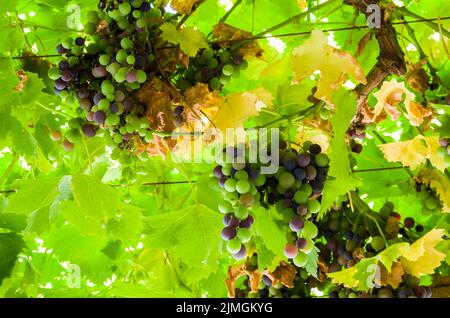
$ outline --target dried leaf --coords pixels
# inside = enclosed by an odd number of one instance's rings
[[[237,28],[225,23],[219,23],[213,28],[212,32],[213,40],[218,42],[223,47],[227,47],[231,45],[231,41],[235,41],[250,38],[254,36],[251,33]],[[261,58],[263,54],[263,50],[256,41],[252,40],[242,45],[239,50],[240,54],[244,57],[254,57]]]
[[[414,65],[408,65],[408,70],[405,76],[407,84],[412,88],[417,91],[423,94],[427,90],[429,86],[430,78],[427,73],[423,67],[427,63],[427,59],[423,59]]]
[[[173,0],[170,2],[170,6],[179,13],[185,15],[190,15],[195,4],[196,4],[201,0]]]
[[[422,124],[425,117],[428,117],[432,115],[432,111],[424,107],[420,104],[414,103],[415,95],[407,89],[404,82],[399,82],[395,79],[388,82],[384,82],[382,86],[378,92],[374,94],[378,101],[373,112],[374,114],[374,121],[385,111],[389,113],[394,121],[398,119],[401,113],[401,111],[395,107],[403,101],[407,113],[405,114],[412,126],[418,126]]]
[[[384,229],[386,237],[389,239],[393,239],[393,238],[397,237],[397,236],[399,232],[399,223],[397,219],[393,217],[388,217],[386,221],[386,224]]]
[[[271,273],[267,269],[263,271],[263,274],[271,279],[273,284],[278,284],[276,283],[280,282],[285,286],[289,288],[293,288],[294,286],[294,281],[296,274],[296,268],[291,264],[282,261],[278,267],[277,267],[273,273]]]
[[[359,43],[358,44],[356,56],[359,56],[364,52],[365,48],[369,42],[371,40],[374,33],[370,31],[359,41]]]
[[[19,81],[14,89],[18,92],[22,92],[25,84],[28,79],[28,78],[25,71],[23,70],[18,70],[16,74],[19,79]]]
[[[314,97],[332,105],[332,97],[334,92],[340,88],[346,79],[346,74],[351,76],[360,83],[366,84],[366,79],[363,70],[355,58],[350,54],[332,47],[328,44],[328,40],[321,30],[313,30],[310,38],[301,45],[293,50],[292,65],[295,75],[295,80],[301,81],[307,78],[317,70],[321,71],[321,76]]]
[[[397,289],[402,281],[402,277],[404,273],[405,273],[401,262],[398,261],[393,264],[391,271],[388,271],[384,265],[380,263],[380,274],[379,276],[375,276],[375,281],[378,285],[385,286],[389,285],[393,287],[395,289]]]

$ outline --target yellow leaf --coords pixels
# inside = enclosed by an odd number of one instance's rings
[[[443,212],[450,212],[450,179],[444,174],[437,171],[431,169],[427,169],[420,172],[415,178],[419,182],[431,187],[431,188],[435,190],[440,199],[443,203]]]
[[[428,233],[411,245],[402,251],[401,262],[406,273],[418,277],[425,274],[433,274],[435,269],[440,266],[441,262],[445,259],[446,255],[440,252],[435,249],[436,245],[442,241],[445,231],[442,229],[434,229]]]
[[[380,90],[374,94],[378,101],[373,112],[374,114],[373,122],[382,114],[384,110],[391,115],[392,119],[397,120],[401,113],[396,107],[400,103],[404,100],[405,108],[407,113],[405,114],[412,126],[418,126],[423,123],[424,117],[431,116],[431,110],[426,109],[420,104],[414,102],[415,96],[412,92],[407,89],[404,82],[399,82],[395,78],[388,82],[384,82]]]
[[[261,108],[269,107],[272,103],[272,96],[267,90],[262,89],[252,91],[228,95],[220,106],[218,111],[212,120],[216,127],[224,133],[227,128],[242,128],[245,121],[250,117],[258,115]]]
[[[302,9],[306,9],[307,7],[307,0],[297,0],[297,2],[298,6]]]
[[[434,136],[426,137],[420,135],[409,141],[391,143],[382,145],[378,145],[384,154],[386,159],[390,162],[401,162],[404,166],[408,166],[414,169],[425,163],[427,159],[430,160],[431,164],[441,171],[444,171],[446,167],[444,160],[437,155],[437,149],[440,147],[439,142],[439,138]]]
[[[359,283],[358,279],[353,278],[358,271],[356,267],[350,267],[350,268],[340,271],[332,273],[328,273],[327,276],[331,279],[334,284],[341,284],[348,288],[354,288],[358,287]]]
[[[366,84],[366,79],[363,70],[355,58],[355,57],[348,53],[337,49],[329,45],[327,38],[321,30],[313,30],[310,38],[301,45],[293,50],[292,67],[294,71],[296,80],[301,81],[309,76],[318,70],[321,71],[321,77],[318,83],[317,90],[314,96],[331,105],[332,105],[332,98],[334,91],[338,90],[346,80],[346,73],[362,84]]]

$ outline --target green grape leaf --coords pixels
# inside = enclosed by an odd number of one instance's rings
[[[315,246],[314,246],[312,250],[308,255],[307,253],[307,258],[305,266],[305,270],[311,275],[315,278],[317,278],[318,272],[317,274],[318,264],[318,259],[320,250]]]
[[[3,280],[10,275],[19,254],[25,246],[24,240],[19,234],[13,233],[0,233],[0,286]]]
[[[18,191],[8,199],[8,203],[5,209],[5,212],[20,213],[30,214],[41,209],[49,206],[53,203],[59,192],[58,187],[61,178],[50,178],[48,179],[38,179],[22,181],[18,185]]]
[[[346,178],[342,178],[338,179],[332,177],[328,177],[324,184],[323,193],[321,203],[321,208],[320,212],[318,216],[320,218],[331,208],[336,198],[346,194],[351,191],[353,191],[362,184],[361,179],[353,175],[351,175]]]
[[[199,49],[206,48],[208,46],[203,33],[191,27],[187,27],[181,30],[176,29],[175,25],[168,23],[164,23],[160,28],[162,31],[162,38],[167,41],[173,44],[179,44],[182,51],[191,57],[195,56]]]
[[[186,265],[196,267],[201,267],[204,262],[216,263],[219,256],[219,244],[221,240],[220,233],[222,227],[220,214],[202,205],[195,205],[185,208],[180,211],[147,217],[144,221],[144,232],[146,235],[145,241],[147,246],[154,248],[173,250],[176,256],[180,258]]]

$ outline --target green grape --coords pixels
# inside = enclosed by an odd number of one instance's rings
[[[106,99],[103,99],[99,101],[98,106],[98,110],[108,111],[110,107],[110,101]]]
[[[208,48],[206,48],[205,50],[204,48],[202,55],[203,59],[207,60],[212,59],[214,55],[214,51],[212,49]]]
[[[71,129],[73,130],[69,130],[66,135],[67,140],[74,144],[77,143],[81,142],[82,138],[82,136],[79,130]]]
[[[221,169],[224,176],[231,176],[231,168],[233,167],[229,166],[231,167],[225,166],[223,166],[222,169]]]
[[[143,2],[143,0],[135,0],[131,2],[133,3],[132,4],[133,8],[140,8]]]
[[[310,199],[312,200],[308,200],[307,207],[308,205],[308,211],[313,214],[318,213],[320,210],[321,206],[320,202],[316,199]]]
[[[224,198],[228,201],[232,202],[237,201],[239,196],[238,196],[237,192],[226,192],[224,196]]]
[[[248,68],[248,64],[247,60],[243,59],[241,64],[239,65],[239,69],[242,70],[246,70]]]
[[[279,183],[277,186],[277,192],[282,195],[286,194],[286,193],[288,190],[289,189],[282,187]]]
[[[146,27],[146,23],[144,19],[141,18],[136,21],[136,26],[141,29],[144,29]]]
[[[105,124],[109,126],[115,126],[119,124],[120,122],[120,118],[118,114],[113,113],[108,115],[105,121]]]
[[[232,76],[234,72],[234,69],[232,65],[230,64],[228,64],[223,67],[222,72],[225,76]]]
[[[331,115],[330,110],[324,107],[322,108],[321,109],[319,113],[320,118],[324,120],[329,120],[329,119]]]
[[[222,75],[220,78],[220,83],[223,85],[225,85],[229,83],[231,79],[229,76]]]
[[[72,46],[71,51],[72,54],[76,56],[80,56],[83,52],[83,48],[79,46]]]
[[[96,44],[92,43],[88,45],[86,49],[87,53],[91,54],[89,55],[94,55],[98,53],[100,49],[99,48]]]
[[[58,68],[53,67],[55,68],[50,68],[48,72],[48,75],[50,79],[55,80],[59,79],[61,75],[61,70]]]
[[[306,237],[306,242],[307,242],[305,247],[303,247],[301,251],[306,254],[310,254],[314,248],[314,243],[311,239],[307,238]]]
[[[240,251],[242,245],[241,241],[237,238],[235,238],[227,242],[226,247],[229,253],[234,254]]]
[[[132,14],[135,19],[136,19],[140,18],[142,14],[141,13],[139,10],[134,10]]]
[[[319,153],[315,158],[315,162],[318,167],[327,167],[329,163],[329,159],[327,155],[323,153]]]
[[[76,66],[79,62],[79,58],[75,56],[70,56],[72,57],[69,57],[67,61],[69,62],[70,67],[72,67]]]
[[[284,188],[287,189],[291,188],[294,185],[295,181],[295,177],[289,172],[285,172],[280,176],[279,181],[279,185]]]
[[[70,129],[74,129],[75,130],[80,128],[80,124],[78,120],[76,119],[71,119],[68,121],[68,125]]]
[[[256,180],[254,180],[255,187],[256,186],[263,186],[266,182],[266,175],[260,174]]]
[[[248,180],[239,180],[236,185],[236,189],[238,193],[243,194],[248,192],[249,190],[250,192],[250,182],[249,184]]]
[[[235,218],[236,217],[241,220],[245,219],[249,216],[247,208],[240,206],[234,211]]]
[[[302,191],[306,193],[307,193],[308,197],[312,194],[312,187],[307,183],[306,183],[301,186],[300,191]]]
[[[147,133],[145,137],[145,141],[148,143],[152,142],[153,140],[153,133],[151,132],[147,132]]]
[[[248,175],[247,171],[243,170],[242,170],[235,172],[234,178],[238,180],[246,180],[248,179]]]
[[[233,210],[231,203],[228,201],[224,200],[220,202],[218,207],[220,212],[224,214],[229,213],[231,213]]]
[[[152,8],[148,13],[149,17],[152,18],[156,18],[158,19],[162,17],[162,13],[160,9],[156,7]]]
[[[294,195],[294,201],[298,204],[305,204],[308,200],[309,195],[305,192],[301,191],[296,191]]]
[[[374,236],[370,242],[370,244],[374,250],[378,252],[384,249],[385,248],[385,244],[384,239],[380,236]]]
[[[101,39],[98,43],[99,47],[102,49],[107,49],[105,48],[109,46],[109,44],[108,40],[104,39]]]
[[[225,190],[229,192],[233,192],[236,191],[236,182],[237,184],[236,180],[232,179],[229,179],[225,181],[224,186]]]
[[[239,228],[237,232],[237,238],[243,243],[247,243],[251,240],[252,234],[250,230],[246,228]]]
[[[216,69],[219,65],[219,61],[218,63],[217,59],[213,58],[211,59],[209,59],[207,63],[207,67],[211,69]]]
[[[135,61],[135,57],[131,55],[129,55],[126,60],[129,65],[134,65],[136,60]]]
[[[299,251],[297,255],[293,260],[294,265],[298,267],[304,267],[306,265],[307,259],[307,255],[301,251]]]
[[[121,67],[119,63],[113,62],[115,63],[112,63],[106,67],[106,69],[110,74],[114,76],[118,71]]]
[[[121,15],[126,16],[131,12],[131,6],[128,2],[124,2],[120,4],[118,8],[121,14]]]
[[[439,202],[436,198],[432,197],[429,197],[425,202],[425,206],[430,210],[434,210],[439,206]]]
[[[231,58],[231,54],[227,51],[223,51],[220,55],[219,57],[221,62],[224,63],[228,62]]]
[[[138,70],[136,73],[138,83],[144,84],[147,80],[147,76],[145,72],[141,70]]]
[[[318,234],[318,230],[317,226],[313,223],[309,221],[305,221],[304,224],[304,226],[302,230],[302,234],[303,234],[305,238],[314,239]]]
[[[104,54],[99,57],[99,62],[101,65],[106,66],[110,63],[110,56],[109,56],[105,54]]]
[[[63,41],[62,41],[61,45],[66,49],[68,50],[71,49],[72,43],[73,43],[73,39],[72,38],[68,38],[66,39]]]
[[[448,156],[447,149],[444,147],[440,147],[439,149],[438,147],[437,154],[438,156],[443,159],[447,157]]]
[[[114,138],[113,138],[116,143],[118,144],[122,143],[123,139],[122,135],[118,134],[114,135]]]
[[[221,85],[220,79],[216,77],[214,77],[210,80],[209,85],[212,90],[219,90]]]
[[[122,83],[126,80],[126,75],[129,69],[121,67],[114,76],[114,78],[117,82]]]
[[[102,92],[104,95],[113,94],[114,92],[114,87],[110,80],[106,80],[102,82],[101,87]]]
[[[133,46],[133,42],[128,38],[126,37],[122,39],[120,43],[122,48],[125,50],[128,50],[132,48]]]
[[[91,23],[86,23],[88,24],[84,25],[84,29],[87,34],[91,34],[90,35],[95,33],[97,28],[97,24]]]

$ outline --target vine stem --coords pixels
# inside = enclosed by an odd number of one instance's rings
[[[196,3],[194,8],[193,9],[190,14],[187,14],[183,16],[177,25],[177,29],[180,29],[188,19],[195,11],[199,6],[205,2],[207,1],[205,0],[201,0],[197,3]]]
[[[353,170],[352,173],[359,173],[372,172],[379,171],[392,170],[396,170],[405,169],[405,167],[384,167],[380,168],[365,169],[357,170]]]
[[[237,0],[230,9],[225,14],[221,19],[219,19],[218,23],[224,23],[228,18],[234,11],[242,2],[242,0]],[[210,37],[212,33],[212,31],[210,31],[207,36],[208,37]]]
[[[37,105],[46,110],[51,112],[62,116],[68,119],[73,119],[73,117],[69,115],[55,109],[52,109],[46,106],[39,102],[36,102]]]

